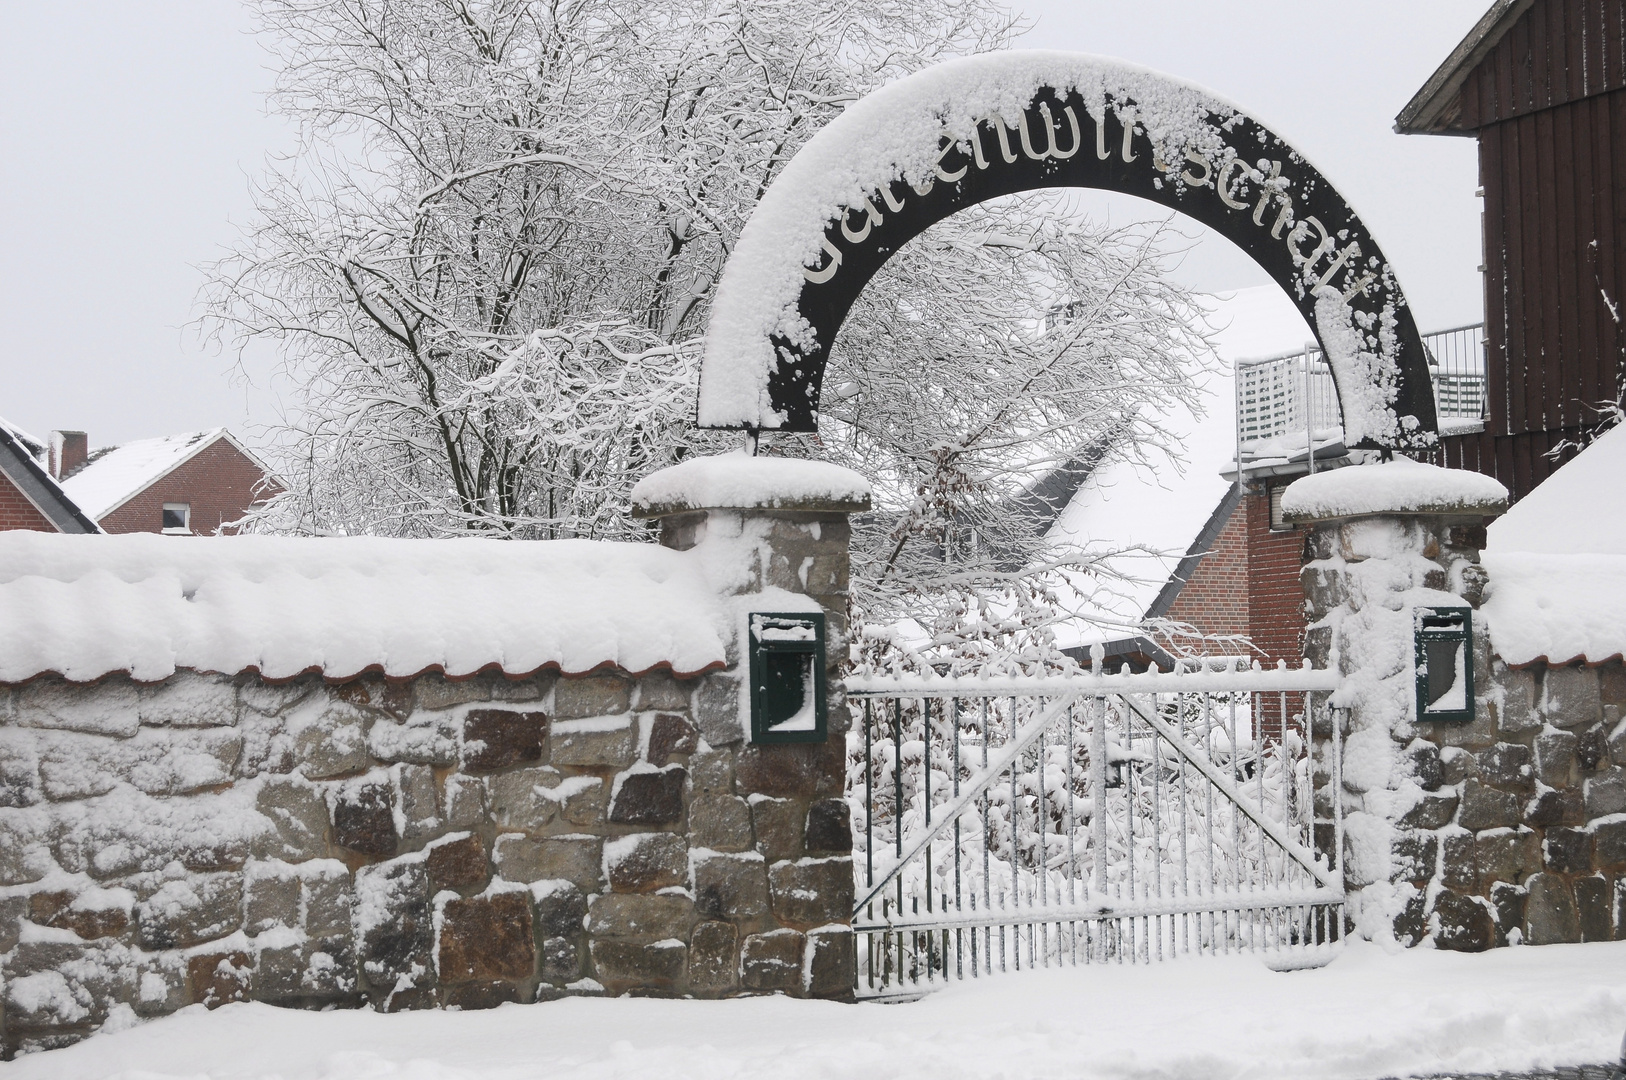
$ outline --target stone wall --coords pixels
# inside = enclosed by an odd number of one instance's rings
[[[1344,729],[1345,874],[1354,922],[1366,935],[1469,951],[1505,944],[1587,941],[1626,937],[1626,694],[1626,672],[1618,659],[1596,667],[1511,668],[1493,656],[1484,623],[1474,619],[1476,715],[1468,725],[1416,721],[1410,610],[1418,605],[1455,604],[1478,608],[1488,578],[1479,564],[1486,518],[1437,514],[1391,514],[1317,523],[1307,532],[1303,581],[1310,619],[1306,653],[1318,667],[1335,662],[1348,679],[1337,700]],[[1322,772],[1329,767],[1328,730],[1317,741]]]
[[[81,685],[47,676],[0,690],[0,1042],[6,1054],[54,1046],[193,1004],[252,999],[295,1007],[476,1008],[576,994],[728,995],[772,992],[843,999],[853,993],[851,829],[843,790],[846,711],[836,680],[845,650],[847,519],[838,513],[715,511],[685,514],[665,531],[671,546],[708,545],[733,610],[785,610],[787,599],[825,610],[829,621],[830,737],[822,744],[758,746],[745,742],[738,640],[724,670],[691,679],[603,670],[585,677],[482,675],[456,682],[431,673],[402,683],[371,676],[333,685],[314,675],[271,686],[254,675],[179,674],[145,686],[118,675]]]

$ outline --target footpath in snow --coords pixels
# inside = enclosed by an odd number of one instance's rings
[[[515,1080],[537,1078],[912,1078],[1190,1078],[1372,1078],[1522,1070],[1614,1061],[1626,1026],[1626,942],[1498,949],[1478,956],[1419,949],[1396,954],[1358,943],[1323,969],[1276,974],[1250,956],[1020,973],[963,985],[913,1003],[846,1005],[775,998],[704,1002],[636,999],[578,999],[468,1013],[297,1012],[259,1004],[230,1005],[210,1013],[198,1005],[165,1019],[0,1066],[5,1080],[384,1080]]]

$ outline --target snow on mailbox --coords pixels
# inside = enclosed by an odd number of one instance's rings
[[[1473,659],[1471,609],[1464,607],[1426,607],[1415,609],[1414,622],[1417,716],[1419,721],[1454,723],[1471,723],[1474,714]]]
[[[822,742],[826,740],[825,637],[825,616],[821,613],[753,613],[749,615],[749,663],[752,742],[761,743]]]

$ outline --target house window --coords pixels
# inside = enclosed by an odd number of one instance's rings
[[[162,532],[169,534],[190,534],[190,503],[164,503],[162,510]]]
[[[1282,498],[1286,485],[1272,482],[1267,484],[1270,514],[1270,531],[1291,531],[1296,527],[1285,521],[1282,506]]]

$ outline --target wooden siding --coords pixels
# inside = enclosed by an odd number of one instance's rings
[[[1462,86],[1461,128],[1472,130],[1626,87],[1626,0],[1539,0],[1504,36],[1469,75]]]

